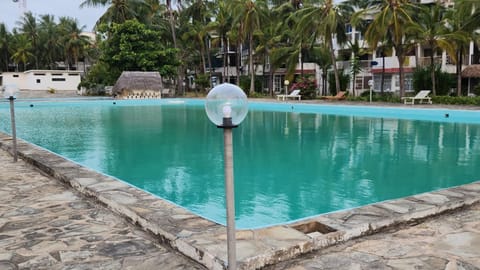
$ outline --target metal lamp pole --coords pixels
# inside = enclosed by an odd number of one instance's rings
[[[208,118],[219,128],[223,128],[224,144],[224,165],[225,195],[227,222],[227,243],[228,265],[228,270],[236,270],[237,263],[236,260],[236,239],[235,216],[234,178],[233,173],[233,142],[232,129],[238,126],[244,119],[248,112],[248,104],[247,97],[241,88],[235,85],[228,83],[224,83],[214,87],[209,93],[206,98],[205,107]]]
[[[290,80],[286,80],[284,81],[285,87],[285,96],[287,96],[288,92],[287,94],[288,90],[288,87],[290,82],[288,81]],[[286,99],[285,97],[284,100]]]
[[[223,125],[218,127],[223,128],[224,138],[224,168],[225,182],[227,225],[227,242],[228,264],[228,270],[236,270],[236,256],[235,211],[234,183],[233,170],[233,140],[232,129],[237,126],[232,125],[232,118],[224,115],[223,121]],[[230,110],[229,107],[224,107],[224,112]]]
[[[17,151],[16,129],[15,119],[14,104],[15,97],[13,96],[8,97],[10,105],[11,123],[12,134],[13,154],[14,162],[17,162],[18,158]]]

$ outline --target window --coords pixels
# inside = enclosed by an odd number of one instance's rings
[[[66,79],[64,78],[52,78],[52,81],[66,81]]]
[[[45,73],[34,73],[35,76],[45,76]]]
[[[69,73],[68,76],[79,76],[79,74],[77,73]]]
[[[64,74],[60,73],[52,73],[52,76],[61,76]]]
[[[42,82],[41,81],[40,79],[36,79],[36,83],[38,84]]]
[[[20,76],[16,74],[13,75],[14,78],[18,78]]]
[[[351,33],[352,31],[352,25],[350,24],[346,24],[345,29],[346,29],[346,33]]]

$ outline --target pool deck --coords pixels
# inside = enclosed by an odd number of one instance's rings
[[[0,133],[0,161],[2,165],[0,179],[6,183],[0,187],[0,269],[86,269],[90,268],[109,269],[226,269],[226,232],[224,227],[195,215],[184,209],[162,200],[119,181],[83,167],[43,149],[19,140],[18,149],[21,160],[14,164],[5,150],[10,151],[11,137]],[[265,266],[269,269],[403,269],[418,266],[424,269],[480,269],[480,182],[323,215],[297,223],[254,230],[237,231],[237,256],[239,269],[257,269]]]

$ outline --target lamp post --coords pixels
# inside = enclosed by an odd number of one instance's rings
[[[370,89],[369,90],[370,94],[369,92],[369,102],[372,103],[372,94],[374,83],[374,81],[373,80],[369,80],[368,83]]]
[[[285,97],[288,93],[287,94],[288,91],[288,87],[290,82],[288,81],[290,80],[286,80],[284,81],[285,89]]]
[[[18,91],[18,87],[15,85],[6,85],[4,89],[4,97],[10,101],[10,108],[11,122],[12,138],[12,142],[13,154],[14,162],[17,162],[18,158],[17,153],[16,130],[15,120],[14,105],[14,100],[16,99],[16,95]]]
[[[244,119],[248,112],[248,106],[247,97],[243,91],[237,86],[229,83],[224,83],[214,87],[207,95],[205,106],[207,116],[218,128],[222,128],[224,132],[224,160],[225,194],[227,221],[227,243],[228,265],[229,270],[236,270],[235,218],[234,180],[233,175],[233,150],[232,129],[238,126]]]

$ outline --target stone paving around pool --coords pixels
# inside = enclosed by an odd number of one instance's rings
[[[204,269],[204,267],[167,247],[161,245],[146,233],[104,207],[100,206],[59,181],[41,174],[32,167],[21,160],[14,164],[11,156],[0,149],[0,183],[0,269],[49,269],[156,269]]]
[[[40,269],[33,264],[57,265],[53,268],[80,269],[92,268],[105,269],[145,269],[154,265],[159,269],[202,269],[199,265],[172,251],[177,250],[210,269],[226,269],[226,232],[225,227],[197,216],[184,209],[128,185],[120,181],[83,167],[48,151],[19,140],[18,149],[20,158],[40,169],[44,173],[74,188],[70,191],[66,186],[55,184],[53,179],[42,176],[24,164],[22,160],[15,164],[9,163],[7,154],[0,154],[2,165],[1,180],[7,183],[0,188],[0,262],[7,266]],[[478,206],[480,199],[480,181],[471,184],[323,215],[297,223],[254,230],[237,231],[237,256],[239,269],[256,269],[284,261],[271,269],[329,269],[369,269],[382,262],[385,268],[402,269],[402,265],[421,263],[469,269],[476,269],[480,264],[478,260],[480,247],[478,240],[480,217]],[[473,210],[459,211],[458,221],[461,225],[449,224],[430,228],[414,227],[391,234],[376,234],[363,241],[364,237],[388,229],[395,228],[431,216],[471,206]],[[415,257],[416,247],[422,250],[420,243],[428,243],[428,237],[442,249],[453,251],[461,249],[449,259],[431,256]],[[0,147],[11,151],[11,137],[0,133]],[[99,205],[103,205],[139,227],[131,226]],[[436,235],[446,238],[437,241]],[[464,221],[460,213],[467,213]],[[468,216],[469,211],[473,211],[472,217]],[[85,199],[77,191],[90,199]],[[146,233],[137,230],[141,227]],[[444,267],[439,269],[457,269]],[[9,167],[13,173],[8,174]],[[406,238],[413,235],[415,239]],[[452,262],[458,257],[457,263]]]
[[[480,270],[480,204],[477,203],[471,207],[429,219],[415,226],[405,226],[401,229],[397,227],[389,232],[383,232],[349,241],[345,243],[306,255],[267,268],[264,270],[306,270],[321,269],[325,270],[350,269],[396,269],[451,270]]]

